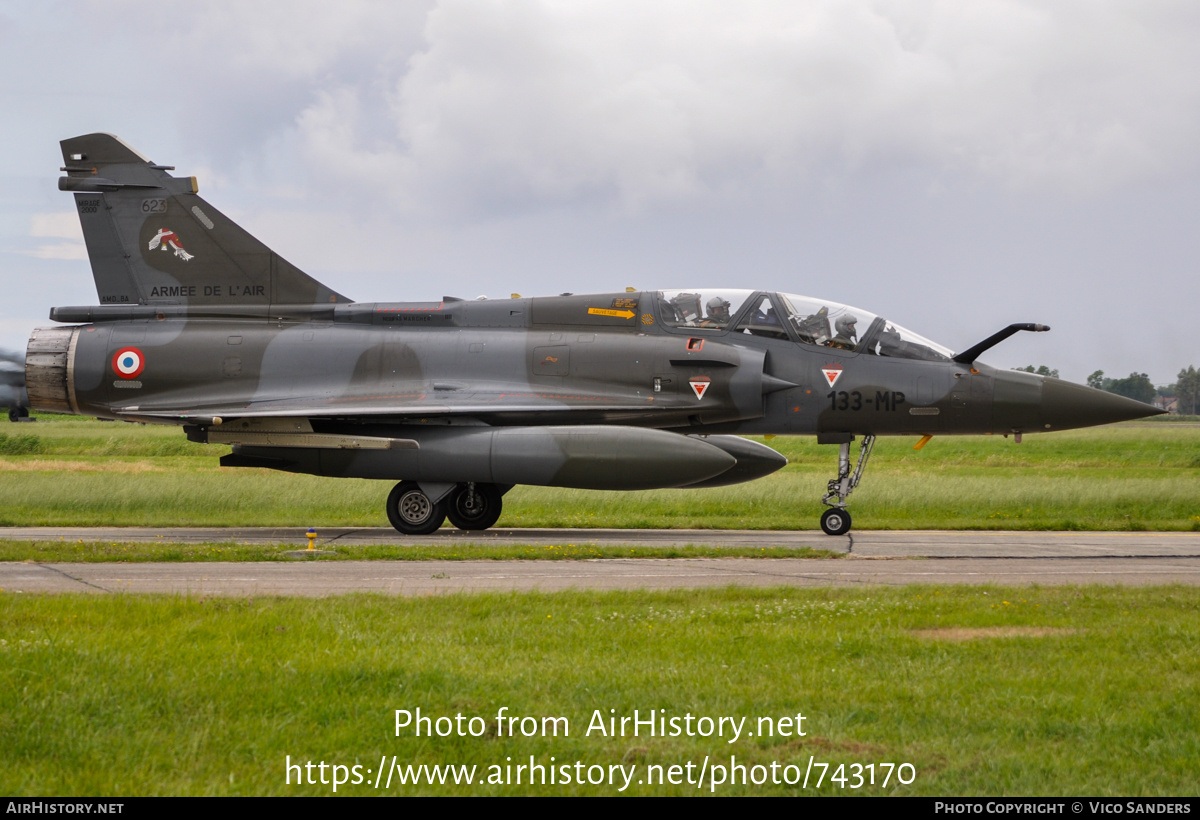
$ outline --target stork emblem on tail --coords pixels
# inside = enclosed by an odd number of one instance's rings
[[[195,256],[187,252],[184,248],[181,241],[175,232],[168,229],[160,229],[155,237],[149,241],[148,249],[153,251],[156,247],[163,251],[174,250],[175,256],[186,262]]]

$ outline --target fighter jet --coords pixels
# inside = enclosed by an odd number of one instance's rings
[[[279,257],[200,196],[195,177],[175,177],[110,134],[92,134],[65,140],[59,189],[73,194],[88,250],[100,305],[53,307],[49,317],[63,326],[34,330],[25,356],[28,399],[32,409],[182,426],[189,440],[232,445],[221,465],[395,481],[385,510],[400,533],[429,534],[448,520],[462,530],[484,530],[498,521],[504,494],[517,484],[608,490],[717,487],[761,478],[787,464],[777,451],[739,436],[809,435],[838,448],[837,474],[826,487],[821,528],[832,535],[849,531],[848,499],[861,480],[873,445],[880,435],[929,437],[947,434],[1015,434],[1089,426],[1154,415],[1156,408],[1105,392],[1023,372],[998,370],[977,361],[986,350],[1015,332],[1048,330],[1041,324],[1015,324],[957,353],[874,313],[831,301],[786,292],[698,287],[530,298],[357,303]],[[851,443],[861,439],[853,470]]]
[[[0,349],[0,408],[7,408],[9,420],[15,422],[30,420],[28,406],[28,400],[24,383],[24,357],[19,353]]]

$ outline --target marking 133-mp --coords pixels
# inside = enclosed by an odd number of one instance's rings
[[[866,406],[878,410],[893,411],[898,409],[900,404],[905,403],[905,393],[897,391],[876,391],[874,399],[868,398],[864,399],[863,394],[857,391],[832,391],[825,397],[831,400],[831,409],[843,411],[860,411]]]

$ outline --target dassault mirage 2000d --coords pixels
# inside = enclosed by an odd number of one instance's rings
[[[812,435],[839,448],[837,477],[828,483],[822,527],[830,535],[849,531],[847,504],[878,435],[1001,434],[1068,429],[1154,415],[1149,405],[1055,379],[990,368],[976,358],[1018,330],[1047,331],[1041,324],[1012,325],[958,354],[877,315],[833,302],[782,292],[703,288],[495,300],[355,303],[288,263],[198,196],[195,177],[176,178],[111,135],[93,134],[64,140],[61,190],[74,193],[101,305],[52,308],[50,318],[69,326],[35,330],[28,343],[25,378],[33,409],[183,426],[189,440],[233,445],[221,465],[398,481],[387,502],[387,517],[402,534],[432,533],[447,518],[458,528],[482,531],[497,522],[504,494],[516,484],[611,490],[714,487],[756,479],[783,467],[783,455],[737,435]],[[857,465],[851,468],[851,441],[861,436]]]

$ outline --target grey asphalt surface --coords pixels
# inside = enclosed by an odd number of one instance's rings
[[[839,560],[795,559],[604,559],[580,561],[312,561],[219,563],[0,563],[0,590],[7,593],[116,592],[246,596],[253,595],[293,595],[319,597],[357,592],[415,595],[478,591],[589,589],[663,589],[717,586],[846,586],[924,584],[1169,584],[1200,585],[1200,533],[953,532],[949,531],[861,532],[833,539],[817,532],[677,530],[498,530],[481,533],[446,532],[408,541],[382,528],[321,529],[318,545],[385,543],[513,543],[669,545],[684,544],[825,547],[849,552]],[[13,540],[234,541],[305,544],[304,530],[265,528],[118,529],[114,528],[0,528],[0,537]]]
[[[319,528],[315,546],[488,544],[679,546],[747,546],[831,549],[860,557],[999,558],[1035,557],[1200,556],[1200,533],[953,531],[853,531],[848,536],[828,537],[819,531],[576,529],[495,529],[482,532],[467,532],[446,528],[428,536],[402,536],[390,528]],[[239,527],[141,528],[95,527],[0,527],[0,539],[10,540],[211,543],[292,544],[298,549],[308,546],[304,528]]]

